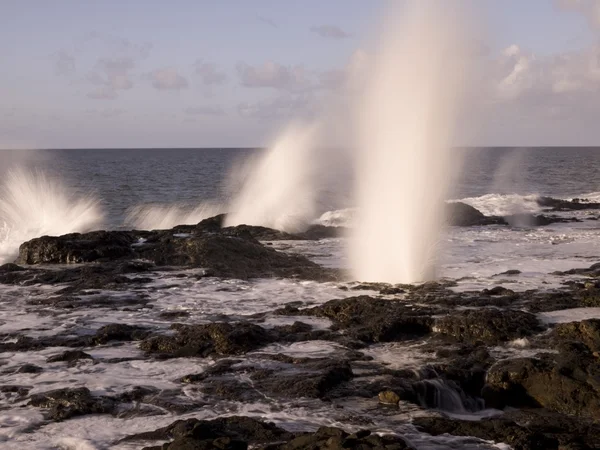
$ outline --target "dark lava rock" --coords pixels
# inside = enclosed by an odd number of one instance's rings
[[[488,406],[499,408],[507,406],[524,407],[530,406],[541,407],[564,414],[589,417],[598,419],[600,415],[600,358],[582,343],[574,341],[566,341],[559,344],[559,354],[541,354],[534,358],[520,358],[500,361],[491,367],[486,378],[487,383],[481,393]]]
[[[328,301],[324,305],[299,310],[293,307],[288,307],[278,310],[277,314],[290,315],[301,315],[323,317],[331,319],[334,324],[332,330],[344,330],[346,336],[368,343],[399,341],[423,336],[430,333],[433,322],[431,316],[432,310],[425,308],[414,308],[401,301],[375,298],[367,296],[360,296]]]
[[[249,234],[242,232],[238,226],[235,233],[231,230],[219,233],[205,233],[182,238],[173,236],[173,230],[148,232],[101,231],[83,234],[76,233],[57,237],[46,236],[28,241],[21,245],[18,261],[26,264],[90,262],[130,259],[142,259],[150,261],[158,266],[182,266],[203,268],[207,270],[207,275],[245,279],[257,277],[295,277],[303,279],[331,280],[337,278],[335,271],[322,268],[303,256],[283,253],[262,245]],[[133,281],[124,277],[123,282]],[[89,288],[89,279],[84,278]],[[138,241],[141,237],[146,241]]]
[[[552,333],[556,340],[561,341],[576,341],[581,342],[586,345],[591,352],[600,352],[600,319],[589,319],[579,322],[573,322],[558,324],[553,328]]]
[[[82,351],[76,350],[69,350],[57,355],[52,356],[47,358],[46,362],[66,362],[73,363],[77,361],[82,359],[86,359],[93,360],[92,356]]]
[[[23,373],[32,374],[44,372],[42,368],[36,365],[32,364],[23,364],[17,371],[17,373]]]
[[[568,218],[556,216],[538,215],[527,213],[522,213],[506,216],[503,218],[509,225],[517,227],[531,227],[546,226],[555,223],[562,223],[581,222],[581,220],[576,218]]]
[[[19,249],[19,256],[16,264],[29,264],[52,263],[56,264],[90,262],[101,260],[113,260],[131,256],[133,252],[131,245],[136,242],[135,236],[128,232],[116,231],[96,231],[84,234],[74,233],[56,237],[45,236],[33,239],[21,245]]]
[[[280,370],[265,374],[254,379],[254,387],[262,392],[266,391],[271,394],[290,398],[324,398],[334,388],[342,383],[351,380],[353,375],[350,365],[347,361],[341,361],[326,359],[322,360],[308,361],[302,364],[295,364],[287,370]]]
[[[122,324],[115,324],[106,325],[98,329],[92,340],[95,345],[105,344],[112,341],[135,341],[142,340],[150,334],[150,331],[144,327]]]
[[[506,443],[516,450],[588,450],[600,448],[600,425],[592,421],[550,412],[543,410],[522,410],[507,412],[503,416],[475,421],[454,420],[446,417],[425,417],[415,418],[413,422],[419,429],[433,435],[449,434],[457,436],[472,436],[487,440]]]
[[[10,263],[5,263],[7,264],[0,265],[0,272],[3,273],[8,273],[12,272],[25,271],[26,269],[16,264]]]
[[[539,197],[537,200],[538,205],[545,208],[549,208],[554,211],[584,210],[587,209],[600,209],[600,203],[590,202],[584,199],[575,199],[571,201],[552,198],[550,197]]]
[[[475,208],[467,204],[460,202],[451,202],[446,205],[446,212],[449,225],[458,226],[470,226],[489,225],[496,224],[505,225],[506,223],[502,218],[496,217],[488,217]]]
[[[260,226],[242,225],[222,228],[220,231],[223,235],[238,237],[254,239],[260,241],[294,240],[300,240],[304,239],[299,236],[287,233],[282,231]]]
[[[190,449],[199,447],[193,447],[194,443],[207,440],[211,441],[220,438],[228,438],[242,441],[253,444],[262,444],[286,441],[296,437],[291,433],[287,432],[271,423],[265,422],[249,417],[233,416],[211,420],[200,420],[196,419],[178,420],[167,426],[153,431],[140,433],[126,437],[123,441],[148,440],[160,440],[175,439],[167,448],[177,441],[175,448],[182,448],[183,441],[187,441]]]
[[[517,310],[482,309],[458,311],[435,320],[435,330],[439,333],[453,338],[460,342],[466,342],[470,343],[483,342],[489,345],[494,345],[518,338],[529,336],[542,330],[541,325],[535,315]]]
[[[212,355],[240,355],[269,344],[273,340],[273,336],[264,328],[247,322],[240,322],[235,324],[225,323],[215,323],[199,325],[189,325],[175,324],[170,327],[176,330],[176,334],[171,336],[153,336],[143,340],[139,348],[150,353],[156,353],[169,357],[195,356],[204,357]]]
[[[348,449],[377,449],[402,450],[411,448],[403,439],[397,436],[372,434],[369,430],[361,430],[352,434],[347,433],[341,429],[330,427],[321,427],[314,433],[307,433],[297,437],[289,442],[274,446],[268,446],[271,448],[281,450],[292,450],[333,449],[337,450]]]
[[[340,429],[329,427],[322,427],[313,433],[300,433],[292,434],[271,424],[252,418],[234,416],[207,421],[203,421],[195,419],[181,420],[153,432],[142,433],[128,437],[123,440],[164,440],[172,438],[172,442],[159,447],[147,447],[147,449],[166,449],[170,450],[187,449],[236,449],[244,450],[250,445],[271,450],[311,450],[328,449],[332,450],[353,449],[376,449],[401,450],[410,448],[402,438],[388,435],[384,436],[376,435],[367,430],[363,430],[350,434]]]
[[[112,413],[116,405],[114,400],[104,397],[96,397],[91,395],[89,389],[84,387],[72,389],[66,388],[32,395],[30,401],[30,405],[49,409],[48,413],[50,420],[61,421],[76,416],[89,414]]]
[[[327,226],[316,224],[310,226],[307,230],[301,233],[296,234],[297,237],[302,238],[308,240],[316,240],[330,238],[335,238],[345,236],[348,232],[348,228],[344,227],[339,227]]]

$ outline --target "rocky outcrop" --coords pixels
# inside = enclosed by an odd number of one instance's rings
[[[107,397],[101,397],[93,396],[88,388],[82,387],[71,389],[67,388],[50,391],[32,395],[30,401],[32,406],[48,409],[47,414],[50,419],[56,421],[64,420],[76,416],[89,414],[110,413],[114,411],[116,404],[114,400]]]
[[[190,419],[177,421],[166,427],[161,428],[155,431],[141,433],[127,437],[123,441],[153,441],[173,439],[170,443],[155,447],[145,447],[149,449],[167,449],[171,450],[184,449],[235,449],[245,450],[250,445],[254,447],[268,448],[274,450],[291,450],[328,449],[332,450],[353,449],[378,449],[401,450],[410,448],[402,438],[395,436],[383,436],[372,434],[367,429],[351,434],[337,428],[327,427],[322,427],[313,433],[290,433],[270,423],[248,417],[233,416],[211,420]]]
[[[276,312],[283,315],[301,315],[323,317],[332,320],[333,324],[332,330],[343,330],[345,335],[366,343],[400,341],[426,335],[431,332],[431,327],[433,323],[432,310],[427,308],[414,308],[401,301],[393,300],[388,300],[366,296],[359,296],[336,300],[331,300],[320,306],[303,309],[287,307]]]
[[[542,327],[535,315],[517,310],[485,309],[475,309],[455,312],[435,320],[435,332],[451,337],[460,342],[474,343],[482,342],[488,345],[494,345],[511,340],[528,336],[540,331]]]
[[[246,322],[231,323],[214,323],[202,325],[187,325],[175,324],[170,327],[176,331],[175,335],[152,336],[142,341],[140,348],[144,351],[170,357],[192,356],[205,357],[213,355],[239,355],[264,346],[273,341],[273,335],[262,327]]]
[[[482,394],[489,406],[500,408],[507,406],[521,407],[534,406],[569,415],[588,417],[596,419],[600,418],[600,359],[598,355],[599,329],[597,319],[583,322],[559,325],[552,333],[557,353],[542,353],[530,358],[518,358],[499,361],[490,368]]]

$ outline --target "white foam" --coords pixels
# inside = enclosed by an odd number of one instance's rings
[[[600,307],[591,307],[587,308],[577,308],[554,311],[539,313],[537,318],[546,323],[552,324],[574,322],[582,321],[588,319],[596,319],[600,318]]]
[[[514,214],[531,213],[539,213],[541,209],[537,202],[539,196],[534,194],[527,195],[509,194],[502,194],[493,193],[475,197],[462,198],[454,201],[459,201],[471,205],[483,214],[487,216],[505,216]]]
[[[353,227],[354,218],[356,213],[356,208],[346,208],[344,209],[328,211],[324,213],[317,219],[313,223],[326,226],[333,227]]]
[[[103,218],[98,201],[90,195],[84,196],[77,196],[59,180],[49,177],[41,171],[31,172],[18,168],[5,173],[0,193],[0,264],[12,261],[17,255],[20,244],[33,238],[45,235],[60,235],[76,232],[83,232],[98,228]]]

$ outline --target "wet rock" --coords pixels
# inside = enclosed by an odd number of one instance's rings
[[[556,340],[561,341],[576,341],[581,342],[586,345],[591,352],[596,352],[600,351],[600,319],[590,319],[579,322],[574,322],[559,324],[553,328],[552,333]]]
[[[470,421],[454,420],[444,417],[418,417],[413,420],[413,424],[423,431],[435,436],[447,434],[458,436],[471,436],[486,440],[490,440],[499,443],[506,443],[516,450],[545,450],[558,449],[558,444],[557,440],[550,437],[547,437],[540,433],[521,426],[512,421],[504,419],[483,419],[479,421]]]
[[[93,360],[92,356],[82,351],[76,350],[69,350],[57,355],[52,356],[47,358],[46,362],[52,363],[53,362],[63,362],[74,363],[79,360],[86,359]]]
[[[310,226],[307,230],[301,233],[296,234],[297,237],[308,240],[316,240],[330,238],[335,238],[345,236],[348,232],[348,228],[344,227],[336,226],[327,226],[316,224]]]
[[[350,434],[337,428],[329,427],[321,427],[314,433],[307,433],[297,437],[289,442],[274,446],[268,447],[280,450],[298,450],[321,449],[341,450],[344,449],[382,449],[397,450],[410,449],[407,443],[400,437],[391,435],[382,435],[373,434],[368,430],[363,430]]]
[[[180,449],[245,449],[248,445],[273,450],[308,450],[329,449],[333,450],[352,449],[378,449],[401,450],[410,448],[401,437],[387,435],[381,436],[374,434],[367,430],[361,430],[351,434],[337,428],[327,427],[322,427],[313,433],[289,433],[271,424],[251,418],[234,416],[207,421],[202,421],[195,419],[175,422],[168,426],[152,432],[142,433],[128,437],[125,441],[138,440],[165,440],[173,437],[173,441],[160,447],[151,447],[171,450]]]
[[[460,202],[447,203],[446,210],[449,225],[466,227],[471,226],[498,224],[507,224],[503,219],[495,217],[487,217],[478,210],[470,205]]]
[[[517,227],[533,227],[546,226],[555,223],[562,223],[581,222],[581,220],[573,217],[571,218],[567,218],[559,216],[537,215],[525,213],[504,216],[504,219],[509,225]]]
[[[539,406],[564,414],[596,418],[600,417],[600,359],[581,342],[567,341],[559,344],[559,354],[541,354],[534,358],[519,358],[500,361],[491,367],[486,378],[486,385],[481,393],[488,406],[499,408],[510,406],[520,407]]]
[[[254,381],[254,386],[261,392],[267,392],[274,395],[292,398],[324,398],[337,386],[353,378],[353,374],[350,365],[347,361],[341,361],[327,359],[323,360],[308,361],[302,364],[294,364],[291,369],[283,370],[252,377]]]
[[[73,389],[65,388],[32,395],[30,399],[30,405],[48,409],[48,415],[51,420],[60,421],[76,416],[91,414],[96,414],[111,413],[115,410],[116,402],[108,397],[100,397],[92,396],[88,388],[83,387]]]
[[[98,329],[92,340],[95,345],[105,344],[112,341],[135,341],[142,340],[148,336],[150,332],[147,328],[143,327],[124,324],[109,324]]]
[[[50,263],[57,264],[78,263],[120,259],[124,257],[132,256],[133,251],[131,245],[137,241],[131,233],[118,231],[95,231],[86,234],[74,233],[56,237],[45,236],[33,239],[21,245],[19,249],[19,255],[16,261],[17,264],[35,264]]]
[[[19,373],[34,374],[43,372],[42,368],[36,365],[32,364],[23,364],[17,371],[17,373]]]
[[[0,273],[7,273],[14,272],[25,271],[26,269],[16,264],[12,263],[5,263],[7,264],[0,265]]]
[[[378,395],[379,402],[385,404],[393,405],[397,405],[400,401],[401,399],[399,395],[392,391],[388,390],[386,391],[381,391]]]
[[[240,355],[266,345],[273,341],[273,337],[265,328],[246,322],[232,323],[215,323],[199,325],[187,325],[175,324],[170,328],[175,329],[176,334],[171,336],[153,336],[143,340],[139,348],[150,353],[156,353],[169,357],[195,356],[206,357],[213,355]]]
[[[207,270],[207,275],[245,279],[259,277],[295,277],[305,279],[330,280],[336,279],[338,275],[332,270],[324,269],[302,256],[279,252],[261,244],[242,228],[225,229],[218,233],[206,233],[190,235],[186,237],[175,237],[172,230],[147,232],[101,231],[83,234],[76,233],[58,237],[46,236],[29,241],[21,245],[18,262],[29,264],[49,264],[133,260],[141,259],[150,261],[158,266],[179,266],[203,268]],[[90,286],[89,277],[84,277],[88,289],[106,287],[106,280],[99,280],[94,286]],[[131,283],[137,280],[124,277],[119,280],[115,273],[111,273],[111,282]]]
[[[262,444],[292,440],[295,435],[275,426],[274,424],[248,417],[233,416],[211,420],[200,420],[196,419],[178,420],[167,426],[153,431],[140,433],[127,437],[121,441],[154,440],[161,440],[174,439],[167,448],[172,448],[173,443],[177,443],[174,448],[182,448],[185,443],[189,448],[204,448],[192,445],[202,445],[201,441],[211,441],[221,438],[228,438],[252,444]]]
[[[528,336],[543,329],[535,315],[517,310],[482,309],[477,310],[465,310],[452,313],[435,321],[435,331],[443,335],[452,337],[458,341],[472,343],[483,342],[489,345],[494,345],[511,340]]]
[[[434,435],[449,434],[457,436],[473,436],[482,439],[505,443],[517,450],[534,450],[567,449],[588,450],[600,448],[600,425],[592,421],[550,412],[541,409],[533,410],[528,409],[516,411],[506,412],[503,416],[475,421],[467,421],[455,420],[445,417],[427,417],[415,418],[413,422],[417,427],[426,432]]]
[[[320,306],[300,310],[293,307],[286,307],[276,312],[280,314],[291,315],[305,315],[329,318],[334,323],[332,330],[344,330],[346,336],[368,343],[399,341],[424,336],[430,333],[433,322],[431,316],[432,310],[425,308],[416,308],[407,306],[405,302],[375,298],[367,296],[360,296],[337,300],[331,300]]]
[[[591,202],[585,199],[573,199],[572,201],[552,198],[550,197],[538,197],[537,201],[538,205],[544,208],[548,208],[554,211],[570,211],[575,210],[596,209],[600,209],[600,203]]]

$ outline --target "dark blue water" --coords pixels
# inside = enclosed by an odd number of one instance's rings
[[[205,200],[226,201],[227,192],[222,186],[231,165],[262,150],[253,149],[117,149],[89,150],[44,150],[32,152],[0,152],[0,163],[3,168],[19,165],[41,169],[51,175],[59,178],[77,193],[94,193],[100,200],[107,217],[107,224],[114,226],[122,224],[128,208],[142,204],[165,204],[196,205]],[[452,194],[454,198],[479,196],[489,193],[511,193],[559,196],[576,196],[600,190],[600,148],[487,148],[464,150],[464,168]]]

